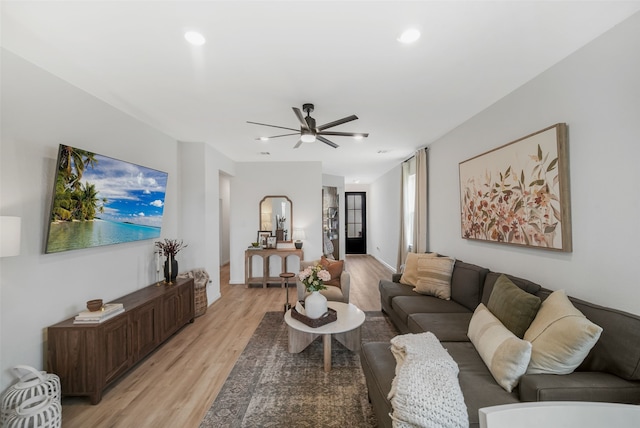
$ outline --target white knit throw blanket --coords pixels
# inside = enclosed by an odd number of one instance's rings
[[[396,359],[396,373],[389,396],[393,409],[391,416],[394,428],[412,428],[416,427],[437,428],[465,428],[469,426],[467,410],[457,377],[459,370],[455,362],[432,333],[398,335],[391,340],[391,349]]]

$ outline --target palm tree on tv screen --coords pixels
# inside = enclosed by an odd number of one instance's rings
[[[56,182],[54,203],[51,221],[93,220],[97,212],[104,213],[104,206],[107,202],[106,198],[98,199],[98,191],[93,183],[80,182],[86,167],[93,167],[97,165],[98,161],[93,153],[67,146],[62,146]]]

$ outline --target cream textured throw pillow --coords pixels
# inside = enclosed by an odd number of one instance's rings
[[[574,371],[586,357],[599,338],[602,331],[601,327],[588,320],[569,300],[564,290],[560,290],[552,292],[547,299],[543,301],[537,314],[523,338],[532,343],[532,354],[527,373],[568,374]]]
[[[510,393],[525,373],[530,360],[532,347],[529,342],[519,339],[510,331],[488,310],[484,304],[480,303],[476,309],[469,324],[468,336],[497,383]]]
[[[417,275],[417,282],[414,290],[420,294],[431,295],[445,300],[449,300],[451,296],[451,281],[452,273],[455,263],[455,259],[444,257],[433,257],[429,258],[423,258],[418,260]]]
[[[418,277],[418,261],[427,258],[432,258],[437,257],[438,253],[408,253],[405,261],[405,265],[403,273],[399,282],[406,285],[410,285],[414,287],[417,285]]]

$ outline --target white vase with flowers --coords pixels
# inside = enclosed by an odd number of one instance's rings
[[[325,289],[324,282],[331,279],[330,273],[317,263],[316,265],[310,266],[299,272],[298,276],[301,282],[304,284],[306,291],[312,293],[305,298],[305,313],[307,317],[314,319],[319,318],[327,312],[327,299],[318,291]]]

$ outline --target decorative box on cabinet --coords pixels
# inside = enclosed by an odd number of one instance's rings
[[[62,395],[75,396],[88,396],[92,404],[100,402],[104,389],[186,324],[194,321],[194,284],[192,278],[179,278],[174,285],[149,286],[113,301],[124,304],[125,312],[100,324],[73,324],[74,317],[47,328],[47,370],[60,376]]]

